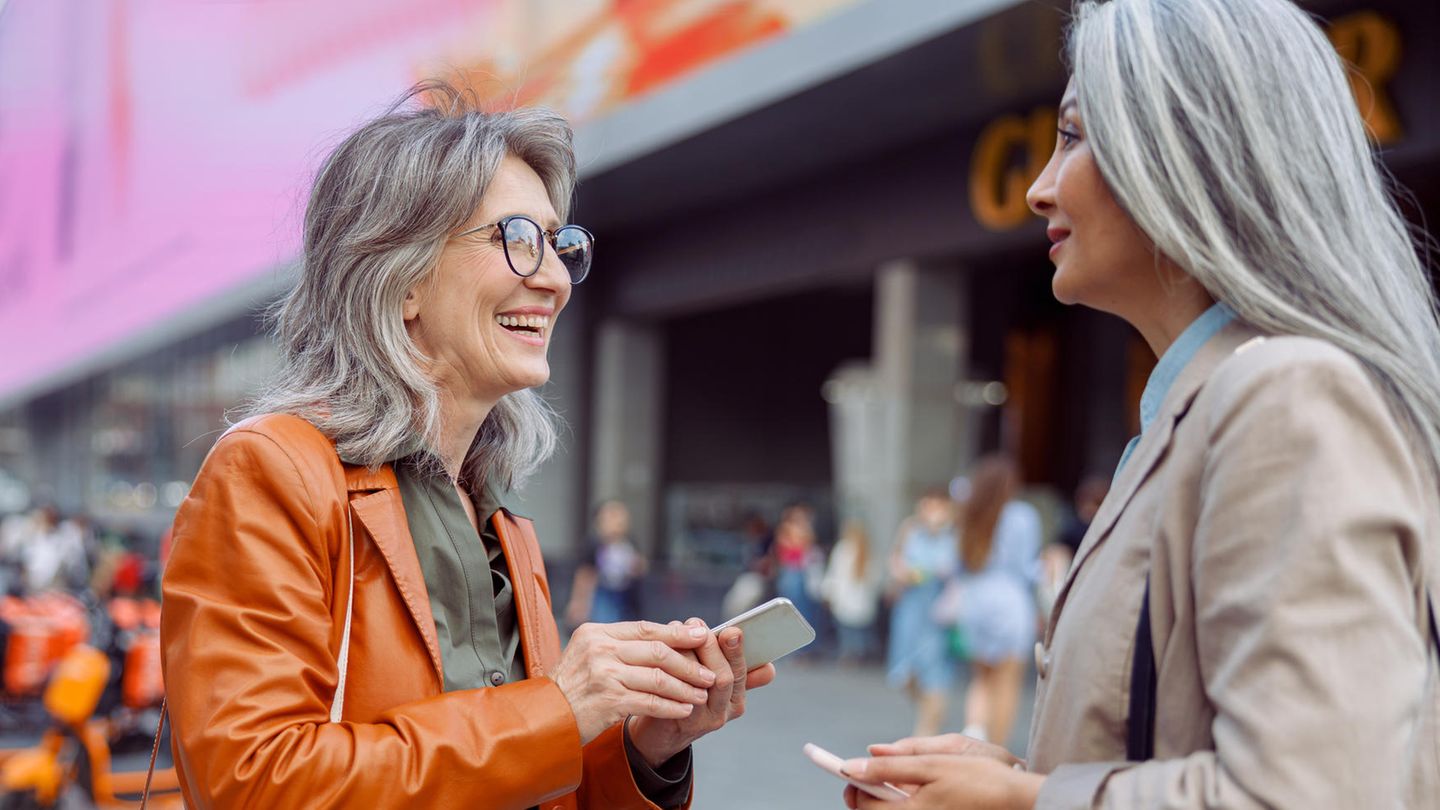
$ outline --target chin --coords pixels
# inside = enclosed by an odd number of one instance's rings
[[[1056,300],[1063,304],[1070,305],[1081,303],[1081,297],[1079,293],[1070,282],[1070,280],[1063,271],[1057,269],[1056,273],[1052,278],[1052,294]]]

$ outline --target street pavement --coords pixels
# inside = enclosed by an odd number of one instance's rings
[[[745,717],[695,744],[696,789],[694,807],[698,810],[832,810],[843,807],[843,782],[813,766],[800,749],[810,741],[845,758],[862,755],[868,743],[892,741],[909,735],[915,715],[902,691],[887,687],[880,666],[848,670],[828,662],[795,662],[781,661],[778,681],[750,695]],[[1009,748],[1023,757],[1033,701],[1034,671],[1025,674],[1026,685]],[[963,725],[963,690],[966,677],[962,667],[944,731],[959,731]]]

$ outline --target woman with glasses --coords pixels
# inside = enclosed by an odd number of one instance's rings
[[[1288,0],[1113,0],[1080,3],[1070,38],[1071,83],[1061,100],[1056,151],[1028,194],[1031,208],[1048,221],[1055,297],[1115,314],[1135,326],[1159,359],[1140,402],[1142,433],[1130,446],[1067,574],[1036,655],[1038,679],[1028,761],[1023,765],[1002,750],[955,734],[879,746],[848,770],[866,780],[899,782],[915,795],[900,808],[1440,808],[1440,684],[1433,596],[1440,592],[1440,332],[1432,283],[1370,145],[1342,63],[1316,21]],[[891,807],[850,790],[850,807]]]
[[[739,632],[713,633],[701,623],[584,625],[562,653],[540,551],[531,522],[504,508],[510,492],[536,470],[557,443],[552,414],[534,390],[548,379],[547,347],[573,289],[589,273],[594,241],[586,229],[564,223],[575,180],[570,128],[556,115],[535,109],[482,114],[453,89],[433,82],[411,92],[429,95],[429,107],[391,112],[357,130],[330,155],[317,175],[306,212],[302,277],[274,312],[283,370],[211,451],[175,521],[173,551],[164,578],[163,649],[175,759],[188,806],[202,808],[647,808],[688,806],[691,784],[689,743],[743,712],[747,679]],[[748,675],[751,688],[774,677],[769,666]]]

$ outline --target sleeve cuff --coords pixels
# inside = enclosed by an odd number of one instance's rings
[[[1110,776],[1138,763],[1122,762],[1102,762],[1064,765],[1058,767],[1047,776],[1035,804],[1035,810],[1088,810],[1097,806],[1100,793]]]
[[[652,803],[663,808],[681,807],[690,796],[692,776],[692,747],[687,747],[656,768],[651,768],[632,743],[628,723],[623,723],[623,736],[625,752],[637,787],[643,796]]]

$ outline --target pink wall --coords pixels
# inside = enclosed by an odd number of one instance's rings
[[[308,177],[328,148],[420,77],[448,73],[481,80],[496,98],[552,104],[581,122],[716,59],[859,0],[336,0],[216,2],[169,0],[11,0],[0,17],[0,400],[38,387],[108,348],[195,305],[239,292],[295,257]]]

